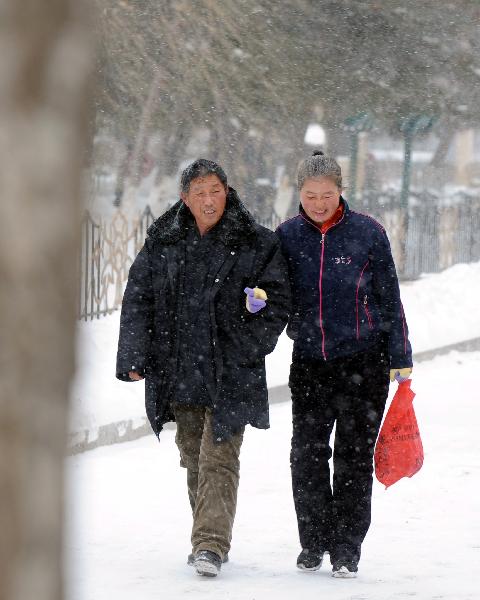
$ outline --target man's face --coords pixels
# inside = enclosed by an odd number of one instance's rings
[[[304,184],[300,192],[300,197],[301,203],[306,214],[316,223],[323,223],[332,217],[339,205],[341,191],[333,181],[327,177],[323,176],[316,179],[307,179]]]
[[[198,228],[202,235],[217,224],[221,218],[224,212],[226,204],[227,191],[218,177],[214,173],[191,180],[189,191],[181,194],[182,201],[187,205],[194,217]]]

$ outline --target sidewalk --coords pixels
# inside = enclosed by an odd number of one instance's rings
[[[421,471],[411,478],[404,478],[387,490],[376,479],[373,483],[373,524],[363,546],[359,577],[353,581],[332,579],[328,558],[317,573],[301,573],[294,564],[299,548],[290,472],[291,411],[288,401],[271,406],[271,430],[248,429],[241,457],[241,480],[230,561],[214,581],[199,577],[186,562],[190,548],[191,511],[186,490],[186,472],[180,468],[174,430],[164,431],[158,444],[153,434],[127,444],[118,444],[69,457],[66,461],[68,483],[66,501],[68,528],[65,551],[68,574],[67,600],[160,600],[270,600],[478,600],[479,595],[480,523],[478,516],[478,481],[480,458],[477,448],[480,419],[477,375],[480,369],[480,352],[455,352],[416,364],[414,382],[416,415],[421,429],[425,458]]]

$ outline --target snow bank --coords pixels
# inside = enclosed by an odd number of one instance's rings
[[[410,331],[410,338],[414,352],[419,352],[469,339],[480,336],[480,312],[479,308],[480,288],[480,262],[468,264],[458,264],[438,274],[432,275],[425,275],[415,282],[404,283],[401,287],[401,293]]]
[[[144,382],[128,383],[115,380],[115,365],[119,323],[119,312],[91,322],[79,322],[78,327],[77,372],[71,390],[72,415],[70,429],[74,437],[88,431],[91,439],[95,437],[100,426],[119,421],[132,420],[135,427],[145,423],[143,395],[144,391]],[[447,345],[480,336],[480,312],[477,307],[480,296],[480,263],[459,264],[439,274],[425,275],[419,280],[401,285],[402,298],[410,330],[410,336],[414,353]],[[267,357],[267,378],[269,387],[287,384],[291,357],[292,343],[283,332],[274,352]]]

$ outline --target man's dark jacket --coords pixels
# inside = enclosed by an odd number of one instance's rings
[[[287,333],[294,341],[293,360],[329,360],[365,351],[383,339],[388,339],[390,364],[392,368],[412,367],[412,356],[407,325],[400,296],[398,280],[389,242],[383,226],[370,217],[350,210],[343,197],[344,210],[342,218],[323,234],[308,218],[302,209],[299,215],[280,225],[277,231],[289,268],[293,301]]]
[[[225,212],[215,228],[215,242],[209,262],[208,277],[209,310],[216,389],[212,404],[213,430],[216,441],[224,440],[247,424],[260,428],[269,428],[265,358],[273,349],[288,319],[290,296],[287,266],[280,250],[279,240],[273,232],[257,224],[241,202],[233,188],[229,188]],[[190,210],[180,201],[151,225],[144,246],[131,266],[122,306],[116,376],[123,381],[131,381],[127,372],[133,371],[145,376],[146,412],[155,433],[159,435],[164,423],[175,420],[171,409],[177,382],[180,304],[186,276],[185,269],[186,235],[189,227],[195,226]],[[263,288],[268,296],[267,306],[255,315],[246,311],[244,290],[246,286]]]

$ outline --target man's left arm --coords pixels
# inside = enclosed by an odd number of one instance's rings
[[[287,322],[290,309],[291,295],[287,264],[281,252],[279,241],[276,237],[267,252],[260,255],[258,263],[255,267],[252,280],[247,283],[250,288],[261,288],[266,294],[265,306],[255,312],[250,312],[245,306],[244,321],[249,335],[251,347],[251,355],[253,360],[262,358],[273,351],[279,337]]]

